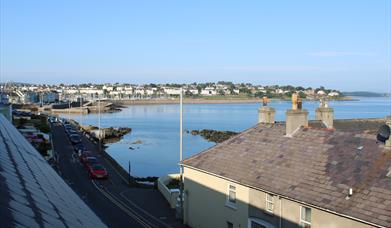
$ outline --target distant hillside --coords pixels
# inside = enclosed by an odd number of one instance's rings
[[[346,96],[352,96],[369,97],[380,97],[389,96],[389,94],[384,93],[380,93],[365,91],[356,91],[352,92],[343,92],[343,95]]]

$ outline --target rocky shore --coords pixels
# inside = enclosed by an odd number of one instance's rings
[[[102,140],[104,144],[109,143],[114,143],[122,139],[123,136],[131,132],[133,130],[130,128],[124,127],[116,128],[110,127],[108,128],[101,128],[101,129],[103,140]],[[87,125],[89,126],[81,126],[81,129],[91,136],[91,137],[96,139],[97,141],[98,139],[99,131],[98,127],[91,125]]]
[[[190,133],[193,135],[199,135],[203,137],[206,140],[211,142],[220,143],[232,137],[233,136],[238,134],[237,132],[229,131],[221,131],[208,129],[207,129],[200,130],[192,130]]]

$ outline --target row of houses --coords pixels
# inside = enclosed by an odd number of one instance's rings
[[[5,92],[0,92],[0,102],[4,104],[9,103],[29,104],[36,103],[40,103],[45,104],[59,102],[60,98],[60,94],[56,91],[45,91],[43,92],[29,91],[13,90],[15,91]]]
[[[238,95],[249,95],[261,97],[265,95],[279,97],[284,97],[289,96],[294,91],[305,94],[305,96],[315,98],[321,96],[337,97],[341,95],[338,91],[332,90],[327,90],[322,87],[320,89],[286,86],[254,86],[250,84],[222,84],[216,83],[198,84],[193,84],[184,85],[156,85],[152,84],[148,85],[111,84],[99,85],[72,85],[68,86],[64,85],[55,85],[49,86],[45,85],[39,86],[12,85],[7,87],[4,85],[0,86],[2,92],[0,93],[2,101],[7,101],[13,103],[41,103],[45,104],[68,100],[76,100],[81,97],[85,100],[92,100],[98,97],[102,97],[112,99],[130,99],[134,98],[138,99],[160,97],[170,97],[179,95],[182,87],[185,95],[194,96]]]
[[[324,104],[315,111],[316,120],[308,121],[308,111],[300,108],[295,101],[290,109],[286,111],[286,122],[276,122],[274,118],[276,111],[272,107],[264,106],[259,109],[259,123],[234,137],[203,152],[182,161],[184,188],[183,222],[191,227],[263,228],[290,227],[342,227],[346,228],[391,227],[391,139],[377,137],[378,128],[386,126],[391,127],[391,116],[381,119],[334,120],[334,110]]]

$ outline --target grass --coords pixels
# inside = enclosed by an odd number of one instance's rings
[[[166,186],[170,189],[179,189],[180,185],[179,179],[171,179],[171,180]]]

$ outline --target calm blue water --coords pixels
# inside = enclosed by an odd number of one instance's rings
[[[132,127],[132,133],[127,135],[119,142],[108,145],[107,152],[127,170],[129,161],[131,162],[132,174],[138,176],[160,176],[169,173],[179,172],[178,164],[179,158],[179,105],[133,105],[117,113],[106,113],[101,115],[101,127]],[[221,130],[242,131],[256,124],[258,117],[257,110],[261,104],[198,104],[184,105],[184,129],[190,130],[197,129],[212,129]],[[391,115],[391,98],[357,98],[361,101],[350,101],[330,102],[329,106],[334,108],[335,118],[341,119],[358,118],[373,118]],[[214,143],[207,142],[199,136],[193,136],[189,134],[184,134],[184,158],[188,157],[214,145]],[[285,120],[285,110],[291,107],[291,103],[284,101],[274,101],[269,104],[276,109],[276,120]],[[98,114],[90,114],[83,117],[83,124],[98,125]],[[318,106],[319,102],[305,102],[303,107],[310,112],[310,119],[314,119],[314,111]],[[80,121],[80,115],[72,115],[71,118]],[[143,144],[130,144],[137,140],[141,140]],[[131,145],[135,150],[128,149]]]

